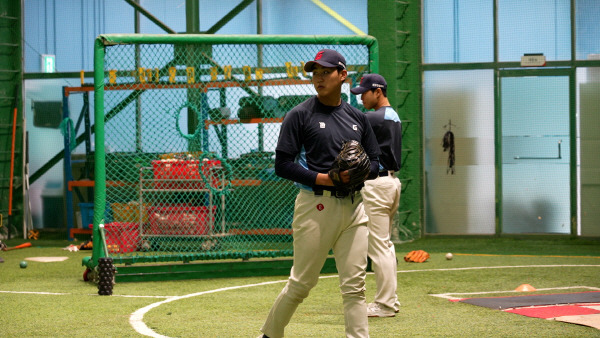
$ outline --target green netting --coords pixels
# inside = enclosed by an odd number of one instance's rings
[[[303,62],[312,59],[319,49],[334,48],[346,56],[350,79],[343,87],[343,99],[358,107],[356,97],[348,93],[364,72],[376,71],[376,41],[371,37],[318,37],[170,35],[162,36],[103,35],[97,39],[95,67],[96,179],[94,225],[97,234],[100,224],[104,224],[107,252],[116,262],[181,261],[212,259],[291,256],[292,252],[291,225],[297,189],[292,182],[277,177],[274,172],[274,156],[280,126],[286,111],[315,94],[309,74],[303,72]],[[94,256],[106,255],[99,236],[94,236]]]

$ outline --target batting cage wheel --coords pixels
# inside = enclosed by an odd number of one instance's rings
[[[89,276],[88,276],[91,270],[92,269],[87,268],[84,272],[83,275],[83,279],[84,281],[88,281],[90,280]]]
[[[89,281],[94,283],[98,283],[98,274],[96,270],[96,268],[92,269],[89,268],[84,271],[83,277],[84,281]]]

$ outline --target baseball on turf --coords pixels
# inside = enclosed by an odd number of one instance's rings
[[[21,261],[20,263],[20,267],[23,268],[27,268],[27,262],[25,261]]]
[[[453,254],[451,253],[447,253],[445,256],[447,260],[452,260],[453,258]]]

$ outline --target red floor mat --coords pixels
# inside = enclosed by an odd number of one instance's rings
[[[460,299],[459,302],[501,310],[507,312],[535,318],[549,319],[564,322],[592,327],[600,329],[600,292],[596,291],[584,292],[560,294],[540,295],[524,295],[513,297],[495,297],[473,298]]]
[[[583,315],[596,314],[600,314],[600,311],[588,307],[582,306],[583,304],[577,304],[575,305],[566,305],[544,306],[539,306],[518,308],[503,310],[507,312],[513,313],[530,317],[541,318],[545,319],[566,316]]]

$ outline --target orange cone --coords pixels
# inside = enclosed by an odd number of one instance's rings
[[[528,284],[523,284],[521,285],[515,289],[515,291],[520,292],[532,292],[537,290],[532,286]]]

